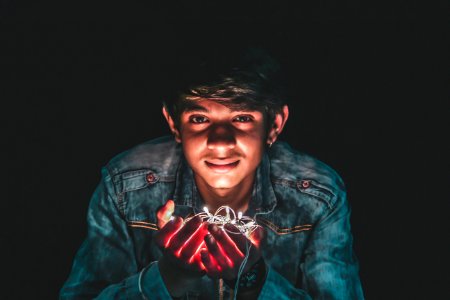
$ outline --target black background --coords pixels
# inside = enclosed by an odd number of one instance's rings
[[[2,129],[7,129],[1,141],[6,190],[2,205],[2,233],[1,238],[3,283],[1,299],[53,299],[69,273],[73,258],[86,233],[85,217],[89,198],[100,178],[100,168],[115,155],[141,142],[169,133],[160,112],[160,104],[178,67],[199,49],[220,49],[221,45],[240,47],[251,44],[266,47],[281,63],[288,78],[291,115],[282,137],[296,148],[317,157],[338,171],[346,183],[351,206],[355,250],[360,261],[362,283],[367,299],[444,299],[449,290],[447,213],[448,209],[448,188],[446,135],[448,108],[442,105],[448,98],[448,40],[447,3],[439,1],[425,7],[416,2],[402,1],[369,2],[349,1],[311,1],[307,3],[274,2],[270,5],[235,3],[214,5],[207,1],[200,3],[159,5],[141,2],[17,2],[2,0],[1,5],[1,101]]]

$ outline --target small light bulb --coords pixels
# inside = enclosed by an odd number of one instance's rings
[[[241,219],[243,214],[240,210],[238,213],[238,219]]]

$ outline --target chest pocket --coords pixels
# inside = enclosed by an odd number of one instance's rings
[[[311,180],[291,181],[280,180],[273,182],[274,191],[277,199],[277,204],[271,212],[266,214],[257,214],[256,219],[257,223],[266,228],[266,238],[263,244],[263,253],[266,258],[274,269],[292,282],[295,283],[299,275],[300,265],[304,257],[304,251],[315,226],[319,220],[329,212],[331,202],[333,195],[330,190]]]
[[[296,282],[296,278],[298,277],[299,267],[303,257],[303,251],[308,241],[313,225],[314,224],[300,222],[294,215],[283,215],[274,211],[270,215],[256,216],[257,223],[266,229],[266,236],[262,245],[263,255],[266,261],[279,273],[293,283]]]
[[[271,212],[266,214],[262,213],[257,215],[257,219],[258,223],[279,236],[293,234],[311,230],[314,224],[330,211],[334,194],[327,188],[312,180],[302,180],[298,181],[276,180],[272,181],[277,202],[276,206]]]
[[[154,230],[157,230],[156,212],[166,201],[172,197],[173,189],[173,183],[175,178],[162,176],[150,169],[139,169],[118,174],[113,179],[118,199],[117,204],[120,211],[127,223],[130,227]]]

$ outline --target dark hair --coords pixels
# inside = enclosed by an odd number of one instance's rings
[[[229,51],[224,55],[213,55],[206,59],[194,61],[192,66],[187,66],[176,73],[175,86],[171,94],[163,103],[166,109],[172,117],[177,127],[179,126],[180,116],[183,111],[197,101],[204,99],[213,100],[231,109],[240,110],[256,110],[265,113],[268,126],[272,123],[276,114],[281,112],[283,106],[286,102],[279,64],[264,50],[260,48],[248,48],[241,51]]]

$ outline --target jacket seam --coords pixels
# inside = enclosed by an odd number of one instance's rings
[[[116,197],[118,197],[118,193],[119,194],[117,190],[116,183],[115,185],[113,178],[114,178],[114,174],[113,176],[112,173],[108,165],[106,165],[105,168],[107,172],[109,177],[110,177],[114,191]]]
[[[258,216],[258,221],[273,231],[278,235],[282,235],[299,232],[303,231],[307,231],[312,229],[312,225],[311,224],[297,225],[293,227],[289,228],[282,228],[269,221],[268,220]]]
[[[108,177],[109,176],[111,181],[111,185],[114,191],[115,197],[117,199],[113,199],[117,207],[119,213],[124,220],[125,218],[125,211],[124,207],[125,205],[123,201],[123,194],[118,192],[118,189],[115,183],[114,182],[113,177],[111,173],[111,171],[108,165],[106,165],[105,168],[108,173]]]
[[[146,229],[155,230],[155,231],[159,230],[159,229],[156,224],[148,222],[140,221],[127,221],[127,226],[137,228],[142,228]]]

